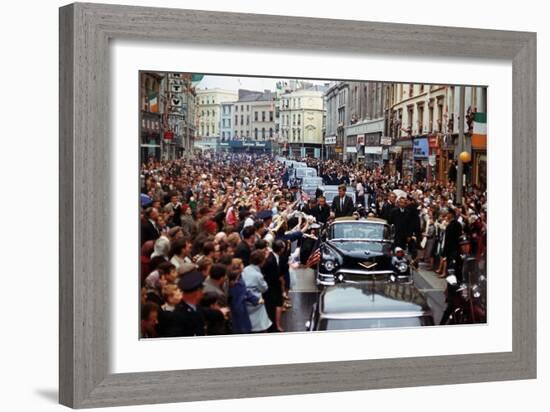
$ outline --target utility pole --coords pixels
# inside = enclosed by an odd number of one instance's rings
[[[456,183],[457,184],[456,191],[456,203],[460,206],[463,202],[463,163],[459,155],[464,151],[464,117],[465,95],[464,90],[465,86],[459,86],[459,113],[458,122],[457,122],[459,131],[458,142],[458,163]]]

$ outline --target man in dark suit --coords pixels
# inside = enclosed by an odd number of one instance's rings
[[[338,188],[338,195],[333,198],[332,205],[332,209],[334,213],[336,218],[347,216],[352,216],[354,209],[353,201],[350,197],[346,195],[346,186],[342,183]]]
[[[394,208],[390,213],[388,223],[394,225],[395,231],[394,243],[394,247],[399,247],[405,249],[407,248],[407,243],[411,234],[411,221],[410,212],[407,206],[407,199],[401,196],[398,200],[398,207]]]
[[[283,283],[282,274],[280,266],[280,256],[285,252],[285,243],[281,240],[276,240],[273,244],[273,250],[268,252],[267,258],[261,270],[265,280],[268,285],[268,290],[262,294],[268,316],[272,322],[271,327],[267,330],[270,332],[279,332],[283,331],[280,324],[283,302]]]
[[[318,198],[318,203],[316,207],[317,212],[316,215],[317,222],[322,224],[326,224],[330,216],[330,207],[326,204],[326,199],[323,195]]]
[[[253,226],[248,226],[242,230],[242,241],[238,244],[234,254],[234,258],[240,258],[243,262],[244,266],[248,266],[250,258],[251,249],[254,244],[255,240],[255,232]]]
[[[447,224],[444,235],[444,242],[442,254],[445,259],[445,263],[443,272],[440,277],[443,277],[446,275],[446,271],[448,264],[457,258],[459,251],[460,238],[462,234],[462,227],[460,223],[456,220],[456,213],[454,209],[449,209],[449,210],[446,216]]]
[[[145,210],[144,216],[141,222],[141,245],[150,240],[155,240],[160,237],[160,231],[157,225],[157,220],[159,216],[159,213],[157,209],[153,207],[151,207]]]
[[[389,222],[390,220],[391,213],[396,207],[396,194],[392,192],[390,192],[387,197],[379,212],[379,216]]]

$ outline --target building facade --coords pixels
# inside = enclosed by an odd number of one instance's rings
[[[383,82],[348,82],[348,99],[347,104],[349,116],[348,121],[349,123],[345,125],[344,140],[344,147],[343,151],[345,159],[354,161],[363,162],[369,167],[380,166],[383,164],[383,155],[382,136],[384,132],[385,121],[384,120],[385,88]]]
[[[233,109],[234,102],[224,102],[221,104],[220,127],[220,138],[221,142],[226,142],[230,140],[233,136],[233,125],[232,121],[233,121],[232,117]]]
[[[172,159],[183,156],[186,151],[190,152],[193,145],[195,133],[194,121],[195,111],[195,91],[192,86],[191,75],[183,73],[143,72],[140,75],[140,154],[142,161],[168,159]]]
[[[275,139],[276,131],[275,113],[276,95],[269,90],[265,90],[256,100],[250,102],[251,112],[251,124],[252,138],[255,140],[263,140],[261,141],[269,140],[271,141]]]
[[[330,85],[324,96],[326,108],[325,134],[324,139],[324,146],[325,158],[336,159],[343,160],[345,151],[345,127],[350,124],[349,107],[349,84],[346,82],[337,82]]]
[[[213,140],[218,140],[220,137],[220,128],[222,113],[222,103],[229,102],[233,102],[237,100],[237,93],[233,91],[218,89],[199,89],[196,93],[196,125],[197,135],[198,139],[203,139],[208,141]]]
[[[162,117],[165,104],[160,102],[166,100],[165,83],[165,75],[161,73],[143,72],[140,75],[140,155],[142,163],[153,159],[160,160],[162,155],[161,149],[163,133],[162,126]]]
[[[252,117],[252,102],[261,97],[263,93],[258,91],[254,91],[243,89],[239,89],[238,94],[238,100],[234,103],[232,115],[233,117],[233,139],[240,140],[249,140],[253,138]]]
[[[287,146],[287,150],[286,154],[293,157],[302,157],[307,156],[320,157],[321,150],[323,143],[323,120],[325,113],[325,107],[324,94],[327,86],[321,86],[315,85],[280,95],[279,106],[279,132],[280,136]]]
[[[465,135],[463,150],[473,154],[473,162],[465,167],[468,182],[481,186],[486,186],[486,134],[473,135],[476,117],[479,125],[484,120],[486,111],[486,88],[465,86],[464,120],[460,121],[459,86],[428,85],[420,84],[388,84],[386,88],[386,132],[393,142],[390,148],[390,169],[416,179],[425,178],[429,180],[437,179],[446,182],[450,161],[458,159],[458,140],[460,123],[462,124]],[[425,176],[417,172],[426,170]]]

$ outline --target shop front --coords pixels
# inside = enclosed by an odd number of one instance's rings
[[[264,141],[242,140],[230,140],[229,143],[229,148],[231,152],[236,153],[271,153],[271,141]]]
[[[336,143],[337,139],[335,134],[330,136],[326,136],[324,139],[324,144],[323,157],[327,159],[335,159],[337,155],[336,150]]]
[[[155,160],[157,161],[161,159],[161,136],[162,132],[161,127],[161,119],[159,113],[154,113],[142,111],[141,114],[140,143],[140,153],[142,162],[147,162],[151,160]]]
[[[486,118],[486,113],[476,113],[474,120],[474,124],[473,133],[471,137],[472,159],[472,184],[475,185],[484,190],[487,186],[487,141]]]
[[[413,157],[412,170],[413,182],[421,182],[429,179],[431,175],[430,171],[431,167],[429,161],[430,150],[429,146],[428,137],[424,136],[419,136],[413,140],[413,151],[412,149]]]
[[[364,164],[369,167],[381,166],[383,162],[382,159],[382,154],[380,150],[368,149],[368,147],[374,147],[378,148],[381,146],[380,141],[384,128],[384,119],[376,119],[374,120],[366,120],[346,127],[345,131],[346,139],[346,158]],[[349,147],[353,147],[353,149],[348,150]]]

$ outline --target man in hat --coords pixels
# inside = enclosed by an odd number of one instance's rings
[[[456,258],[451,262],[449,267],[453,267],[455,270],[455,275],[459,283],[465,282],[468,283],[472,280],[472,276],[475,274],[477,266],[476,258],[471,252],[471,243],[470,238],[466,235],[462,235],[459,240],[459,245],[460,251]]]

